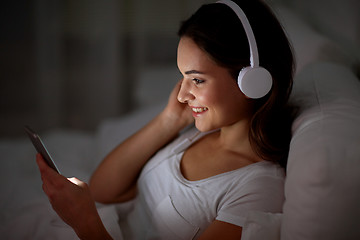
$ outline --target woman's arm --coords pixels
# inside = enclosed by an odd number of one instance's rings
[[[204,232],[198,239],[199,240],[215,240],[219,239],[226,240],[239,240],[241,239],[242,231],[242,227],[238,226],[228,223],[216,220],[215,219],[212,223]]]
[[[168,104],[164,110],[148,124],[113,150],[102,162],[95,171],[90,181],[90,189],[96,201],[104,203],[122,202],[129,200],[134,197],[136,192],[135,188],[137,180],[141,170],[145,164],[157,151],[171,140],[177,136],[178,132],[192,121],[192,117],[190,111],[185,104],[182,104],[177,101],[177,95],[180,88],[181,80],[171,93]]]

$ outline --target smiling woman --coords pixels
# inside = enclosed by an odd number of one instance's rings
[[[263,2],[255,0],[232,1],[205,5],[181,25],[177,59],[178,67],[183,76],[171,93],[167,104],[163,111],[144,127],[117,147],[102,161],[91,178],[89,188],[80,182],[75,186],[65,178],[52,172],[38,159],[45,189],[54,208],[64,221],[71,225],[79,236],[87,239],[110,238],[94,209],[94,203],[89,197],[89,190],[96,201],[104,203],[124,202],[136,198],[134,209],[120,226],[128,226],[128,231],[124,231],[124,239],[240,239],[244,225],[249,215],[254,212],[265,212],[276,213],[281,212],[284,198],[283,188],[284,180],[284,169],[279,165],[280,161],[286,158],[290,136],[290,123],[287,116],[283,118],[292,84],[293,61],[290,46],[280,25],[269,9]],[[272,75],[272,86],[271,91],[255,98],[251,98],[239,88],[238,81],[239,72],[243,74],[242,68],[250,66],[251,69],[265,67]],[[253,59],[258,60],[249,49],[249,43],[258,45],[260,62],[259,66],[253,66]],[[257,43],[251,42],[244,30],[253,29]],[[249,19],[250,25],[237,17],[242,10]],[[182,130],[195,121],[195,128]],[[253,81],[259,85],[257,76]],[[72,211],[79,208],[81,213]]]

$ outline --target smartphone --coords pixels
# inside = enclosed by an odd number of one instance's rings
[[[30,127],[26,126],[24,128],[26,132],[34,146],[37,152],[40,153],[49,166],[55,170],[56,172],[60,174],[60,172],[57,167],[46,148],[38,134],[35,133]]]

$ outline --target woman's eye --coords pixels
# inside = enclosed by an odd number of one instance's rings
[[[204,80],[199,80],[201,79],[193,78],[195,79],[191,79],[196,83],[194,84],[200,84],[204,82]]]

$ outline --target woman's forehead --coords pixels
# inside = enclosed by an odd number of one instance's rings
[[[207,53],[197,46],[197,44],[190,38],[186,37],[182,37],[179,42],[177,60],[178,66],[181,71],[195,73],[196,71],[201,74],[205,74],[212,70],[212,69],[218,65],[211,59]]]

